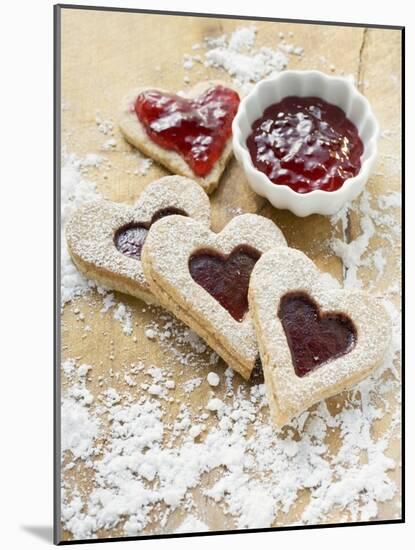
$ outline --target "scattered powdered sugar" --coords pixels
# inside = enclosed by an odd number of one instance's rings
[[[399,382],[394,376],[393,361],[397,349],[393,348],[384,365],[373,375],[351,391],[347,403],[337,412],[329,411],[325,401],[305,412],[281,431],[269,424],[264,385],[243,385],[223,399],[206,397],[205,412],[192,412],[183,402],[173,425],[164,419],[162,399],[157,390],[148,396],[126,395],[121,400],[119,392],[105,390],[104,410],[93,409],[94,405],[63,409],[63,415],[80,420],[83,445],[76,444],[66,445],[76,457],[94,455],[93,443],[98,431],[98,418],[102,418],[109,427],[100,453],[89,466],[94,480],[92,489],[81,498],[76,490],[63,492],[62,514],[64,526],[75,538],[94,537],[99,529],[112,529],[119,526],[125,535],[142,534],[157,513],[161,532],[169,532],[168,521],[172,512],[179,508],[189,512],[175,532],[212,530],[208,517],[199,523],[192,510],[196,510],[198,499],[206,498],[228,515],[236,528],[255,528],[275,525],[276,518],[283,517],[296,503],[300,493],[305,489],[310,492],[310,499],[305,501],[299,524],[314,524],[328,520],[333,510],[343,510],[342,516],[353,521],[366,521],[377,516],[379,503],[389,501],[396,494],[396,487],[387,474],[397,465],[385,453],[391,432],[378,439],[373,432],[373,424],[388,411],[393,417],[392,426],[399,426],[399,408],[392,409],[387,396],[399,388]],[[154,381],[150,387],[160,387],[165,377],[161,367],[152,367],[145,370]],[[338,447],[329,450],[326,441],[327,434],[334,429],[338,434]],[[133,377],[144,370],[141,366],[131,370]],[[76,368],[73,362],[64,368],[70,372]],[[205,424],[209,418],[215,419],[208,429]],[[399,348],[399,338],[394,342]]]
[[[300,56],[302,56],[304,51],[302,47],[291,44],[284,42],[279,43],[279,48],[286,53],[295,55]]]
[[[119,529],[122,535],[144,534],[156,517],[159,532],[195,532],[218,528],[207,515],[201,522],[196,513],[200,499],[207,499],[227,515],[235,528],[259,528],[286,523],[284,516],[294,507],[303,491],[308,492],[296,524],[313,525],[331,520],[333,513],[341,514],[342,521],[367,521],[377,517],[379,504],[393,499],[398,489],[387,473],[398,465],[386,455],[390,441],[400,435],[400,381],[397,367],[400,351],[400,313],[389,298],[399,294],[399,287],[386,290],[382,300],[391,317],[393,338],[389,353],[381,367],[367,379],[355,386],[341,407],[336,396],[305,411],[280,431],[270,424],[264,386],[239,383],[234,390],[235,375],[231,369],[225,369],[223,390],[208,391],[195,412],[183,401],[173,423],[166,419],[164,411],[177,384],[172,380],[169,362],[147,366],[138,361],[124,374],[125,392],[104,385],[101,391],[102,399],[90,400],[85,378],[92,368],[68,359],[61,368],[71,383],[63,400],[62,423],[65,432],[63,451],[75,461],[83,459],[93,478],[92,489],[85,494],[63,482],[62,522],[74,538],[95,538],[100,529]],[[204,383],[215,386],[216,380],[209,368],[210,350],[199,337],[168,314],[155,309],[155,319],[144,330],[145,334],[160,345],[189,374],[179,389],[189,394]],[[365,264],[374,226],[381,237],[397,229],[389,211],[398,204],[397,198],[380,197],[376,202],[380,210],[374,209],[372,197],[367,193],[353,206],[361,215],[363,238],[357,236],[357,243],[343,255],[348,261],[349,285],[361,286],[358,267]],[[379,438],[374,427],[386,414],[391,416],[389,427]],[[370,256],[378,270],[383,269],[385,257],[380,247]],[[178,527],[170,528],[172,512],[179,509],[187,514]],[[117,306],[112,294],[103,299],[103,312]],[[336,447],[328,447],[327,435],[336,432]],[[97,444],[101,423],[107,426],[102,444]],[[347,219],[347,211],[332,219],[333,224]],[[147,382],[137,383],[137,376],[147,376]],[[145,393],[136,393],[137,384]],[[194,376],[195,368],[200,376]]]
[[[101,196],[97,191],[95,185],[85,177],[84,172],[85,168],[92,166],[97,167],[103,159],[97,155],[88,155],[83,159],[78,158],[75,154],[68,154],[64,152],[62,156],[61,183],[61,236],[62,240],[61,255],[61,300],[62,306],[74,298],[82,295],[88,292],[95,284],[89,281],[77,270],[72,261],[66,246],[64,231],[65,225],[69,217],[79,206],[85,202],[97,199]]]
[[[124,334],[128,336],[132,334],[133,329],[132,324],[132,314],[130,309],[124,304],[120,302],[116,307],[114,313],[114,319],[120,321],[122,325],[122,329]]]
[[[378,279],[383,273],[387,263],[382,248],[379,248],[374,251],[372,256],[372,260],[378,272]]]
[[[145,176],[151,167],[153,163],[152,159],[146,158],[140,158],[138,167],[134,172],[135,175]]]
[[[210,399],[206,406],[207,409],[211,411],[218,411],[216,412],[222,411],[223,407],[224,409],[224,405],[223,401],[218,398],[213,398],[211,399]]]
[[[105,135],[112,135],[113,133],[114,126],[112,120],[108,120],[102,119],[100,113],[97,113],[95,120],[99,132],[100,132]]]
[[[101,313],[106,313],[110,309],[116,305],[116,303],[115,298],[113,293],[109,293],[103,297],[103,306],[101,310]]]
[[[123,332],[125,335],[129,336],[133,333],[132,317],[132,313],[131,309],[123,303],[116,301],[113,293],[107,293],[103,298],[103,306],[100,311],[104,313],[108,312],[111,308],[114,308],[113,318],[121,323]]]
[[[348,288],[362,288],[362,282],[358,276],[359,267],[373,265],[378,271],[378,276],[382,275],[386,265],[386,259],[383,254],[382,249],[378,247],[369,258],[364,258],[372,238],[375,234],[386,241],[391,245],[397,247],[394,237],[400,237],[401,227],[400,222],[386,210],[393,208],[400,208],[400,193],[391,193],[379,196],[376,201],[379,211],[373,206],[375,202],[369,192],[365,190],[353,204],[348,204],[330,220],[334,226],[340,219],[342,223],[344,237],[348,222],[347,214],[349,209],[356,210],[360,215],[360,233],[356,238],[349,242],[343,239],[336,238],[332,239],[331,246],[333,251],[342,261],[345,268],[344,286]]]
[[[155,339],[157,334],[155,330],[151,328],[147,328],[145,331],[145,335],[147,339],[153,340]]]
[[[102,146],[102,149],[106,151],[109,151],[117,147],[117,143],[115,139],[116,138],[108,138],[110,139],[106,140]]]
[[[203,383],[203,379],[199,377],[189,380],[183,384],[183,388],[186,393],[190,393],[192,392]]]
[[[114,306],[113,318],[121,323],[124,334],[129,336],[133,333],[131,309],[121,302],[116,301],[113,293],[107,294],[107,290],[97,286],[95,282],[86,278],[74,265],[67,249],[64,228],[69,218],[83,203],[101,198],[94,183],[87,179],[86,172],[89,167],[97,168],[104,160],[101,156],[94,154],[88,154],[82,159],[73,154],[68,154],[64,152],[62,158],[61,185],[61,306],[80,296],[87,295],[94,287],[99,294],[103,296],[103,306],[101,310],[104,313]],[[81,313],[78,318],[83,318]]]
[[[188,54],[185,54],[183,60],[183,68],[187,70],[191,69],[196,61],[200,62],[201,60],[200,56],[196,55],[197,56],[192,56]]]
[[[184,325],[174,317],[167,312],[157,315],[157,309],[153,309],[157,317],[145,329],[145,336],[151,340],[156,340],[159,346],[164,350],[172,354],[177,362],[183,366],[189,367],[194,365],[202,354],[207,354],[207,360],[211,366],[219,362],[219,358],[194,331]]]
[[[363,217],[361,220],[361,225],[362,233],[355,239],[349,243],[339,239],[334,239],[332,243],[333,252],[340,257],[346,270],[346,276],[344,280],[344,287],[360,287],[362,283],[358,280],[357,271],[361,265],[362,257],[368,246],[371,238],[375,232],[374,225],[370,217]]]
[[[175,530],[175,533],[182,533],[199,532],[208,531],[209,528],[204,522],[192,515],[188,515],[181,525]]]
[[[210,386],[215,387],[219,385],[220,381],[220,379],[218,375],[214,372],[209,372],[207,376],[207,380]]]
[[[246,27],[239,28],[231,34],[229,39],[228,44],[229,49],[236,51],[247,50],[251,50],[254,45],[256,36],[256,29],[254,25]],[[223,46],[226,46],[226,37],[223,37]]]
[[[68,378],[72,378],[75,372],[76,366],[76,361],[72,359],[71,359],[64,361],[61,366],[63,371]]]
[[[208,46],[214,46],[205,53],[205,65],[224,69],[229,75],[233,77],[236,85],[248,91],[253,83],[257,82],[261,79],[279,72],[287,66],[288,60],[287,56],[278,47],[274,49],[266,47],[262,47],[255,51],[252,50],[256,31],[254,27],[250,29],[239,29],[232,33],[229,38],[223,35],[222,40],[208,41]]]
[[[208,513],[199,518],[198,507],[201,500],[221,509],[235,528],[259,528],[286,523],[285,515],[297,505],[303,492],[307,491],[297,524],[315,524],[330,521],[333,511],[345,521],[366,521],[377,517],[379,504],[391,500],[398,490],[387,473],[398,466],[386,455],[390,441],[398,436],[400,425],[400,382],[397,367],[400,351],[400,313],[389,298],[400,294],[397,285],[386,290],[383,302],[392,320],[393,334],[391,349],[382,367],[350,391],[341,407],[336,397],[319,403],[279,430],[270,423],[264,384],[241,383],[229,367],[224,372],[222,385],[218,375],[208,369],[219,362],[218,356],[193,332],[170,315],[154,309],[154,320],[143,328],[145,336],[158,344],[167,356],[157,365],[150,365],[139,359],[133,365],[121,365],[109,378],[99,377],[99,389],[88,387],[95,368],[71,358],[61,364],[66,383],[61,408],[62,461],[65,465],[62,483],[62,526],[76,539],[94,538],[114,529],[127,536],[153,532],[162,533],[202,532],[218,527]],[[344,261],[346,287],[363,287],[358,268],[373,266],[381,276],[388,260],[387,245],[395,242],[401,228],[390,210],[401,206],[400,193],[389,193],[375,199],[366,191],[353,205],[360,217],[361,234],[349,243],[333,238],[332,249]],[[249,26],[218,38],[205,40],[205,64],[225,70],[245,92],[252,84],[285,68],[290,55],[302,55],[302,48],[281,41],[275,48],[255,48],[256,28]],[[62,228],[70,214],[82,203],[100,196],[85,174],[88,167],[98,167],[103,158],[88,154],[84,159],[64,154],[62,166]],[[84,278],[73,266],[62,237],[62,305],[86,293],[95,285]],[[109,293],[103,293],[101,313],[112,313],[128,336],[133,332],[132,310]],[[65,472],[82,462],[91,481],[86,493],[78,483],[78,478],[65,479]],[[96,116],[98,131],[108,137],[106,150],[116,148],[112,123]],[[189,395],[200,386],[202,398],[196,411],[185,399],[181,402],[174,399],[177,390]],[[189,70],[203,60],[201,55],[186,55],[183,60],[184,69]],[[386,414],[391,417],[388,430],[379,437],[374,427]],[[330,220],[334,225],[341,221],[345,235],[349,205]],[[180,385],[172,379],[172,361],[186,378]],[[135,174],[145,175],[153,162],[143,158]],[[373,236],[382,238],[386,243],[368,253]],[[179,402],[176,418],[169,418],[169,402]],[[176,510],[182,514],[179,527],[169,528]],[[327,436],[335,432],[335,448],[329,446]],[[199,51],[202,46],[196,43],[192,49]]]
[[[69,450],[71,454],[71,458],[75,460],[80,458],[90,463],[90,458],[96,451],[94,446],[94,442],[98,435],[100,423],[98,417],[90,413],[90,406],[93,402],[93,396],[86,387],[86,378],[88,371],[93,367],[82,364],[77,369],[75,360],[69,359],[62,364],[62,369],[68,379],[72,381],[72,384],[66,392],[62,400],[61,407],[61,451],[63,460]],[[67,468],[72,466],[73,462],[70,462]]]
[[[205,46],[209,49],[205,53],[204,65],[208,67],[212,66],[226,71],[234,80],[235,85],[240,88],[243,92],[247,92],[252,88],[253,84],[266,77],[275,75],[286,67],[289,60],[288,55],[302,55],[303,51],[301,47],[283,42],[278,43],[272,48],[263,46],[255,49],[256,30],[255,26],[251,26],[239,28],[228,35],[213,38],[208,36],[205,40]],[[184,59],[184,69],[191,69],[195,62],[201,62],[201,57],[186,55]]]
[[[67,398],[62,401],[61,418],[62,416],[61,431],[61,446],[62,452],[70,451],[75,459],[79,458],[86,459],[92,455],[94,451],[93,443],[98,434],[99,420],[95,417],[91,418],[86,404],[81,403],[71,398]]]
[[[397,192],[392,192],[386,195],[382,195],[378,197],[378,204],[379,208],[383,210],[386,209],[394,207],[395,208],[401,208],[402,200],[401,193]]]

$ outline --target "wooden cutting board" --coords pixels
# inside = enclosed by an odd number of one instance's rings
[[[191,49],[193,44],[202,43],[205,37],[219,36],[249,23],[235,20],[65,9],[62,13],[62,142],[67,151],[83,157],[91,152],[106,156],[105,169],[90,168],[87,175],[106,199],[133,204],[149,182],[168,173],[156,163],[142,176],[135,174],[140,156],[123,140],[116,123],[120,101],[129,90],[142,86],[155,86],[176,91],[209,78],[230,79],[223,71],[197,63],[189,72],[183,68],[183,55],[201,53]],[[290,55],[288,69],[316,69],[338,75],[352,75],[361,90],[369,99],[385,133],[381,139],[378,167],[367,186],[375,198],[386,193],[401,191],[400,167],[401,163],[401,35],[401,31],[255,21],[257,31],[256,46],[277,47],[280,31],[288,41],[305,49],[302,56]],[[177,358],[144,335],[144,328],[153,321],[159,322],[160,313],[131,298],[117,295],[133,312],[135,341],[123,333],[120,325],[110,315],[101,315],[102,301],[97,298],[79,299],[64,308],[62,316],[62,358],[75,357],[84,363],[94,365],[89,377],[88,387],[97,399],[110,379],[111,386],[122,390],[122,384],[113,374],[140,357],[150,364],[160,364],[167,359],[173,366]],[[342,281],[345,270],[341,260],[333,254],[330,244],[332,237],[354,239],[361,233],[360,214],[351,209],[348,231],[343,235],[341,221],[335,229],[328,218],[316,215],[300,219],[289,212],[276,209],[251,191],[237,162],[233,159],[226,170],[216,191],[211,196],[213,228],[217,232],[238,212],[254,212],[271,218],[283,231],[290,246],[302,250],[322,269]],[[389,243],[375,233],[363,258],[370,257],[381,245],[388,250],[384,272],[380,278],[372,263],[359,269],[358,274],[365,285],[371,284],[374,291],[383,291],[400,280],[400,235],[391,233]],[[233,520],[196,491],[194,497],[206,522],[213,529],[228,529],[234,526]],[[183,382],[195,375],[178,366],[175,376],[177,400],[186,402],[192,410],[196,410],[206,389],[205,384],[190,394],[180,391]],[[87,492],[91,482],[91,473],[81,464],[64,476]],[[307,498],[304,494],[289,513],[276,518],[276,525],[290,524],[298,520]],[[379,507],[378,519],[398,518],[399,491],[393,500]],[[211,367],[203,357],[198,359],[197,375],[205,377],[211,369],[223,374],[223,363]],[[97,130],[96,117],[114,122],[114,134],[105,136]],[[393,437],[387,454],[400,462],[400,441]],[[389,428],[390,418],[386,416],[374,428],[381,436]],[[327,401],[329,411],[344,403],[344,394]],[[346,521],[348,516],[335,509],[326,521]],[[165,406],[167,418],[174,418],[178,410],[176,402]],[[98,534],[103,537],[123,535],[121,526]],[[161,532],[156,521],[144,530],[147,534]],[[169,525],[170,533],[182,520],[179,512]],[[117,143],[103,152],[102,145],[112,136]],[[335,447],[338,433],[328,434],[328,445]],[[398,467],[389,474],[399,486],[400,472]],[[399,222],[401,210],[393,209],[390,214]],[[80,322],[75,307],[85,315],[85,322]],[[234,387],[247,383],[236,376]],[[395,305],[400,306],[400,293],[394,296]],[[62,531],[62,539],[71,539],[70,533]],[[92,330],[86,334],[83,326],[87,322]],[[190,76],[190,84],[183,82],[186,75]],[[220,389],[216,393],[218,397],[224,397]],[[68,384],[63,376],[63,389]]]

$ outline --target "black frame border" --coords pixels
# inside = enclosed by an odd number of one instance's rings
[[[54,326],[53,375],[54,393],[53,416],[54,425],[53,458],[54,469],[53,476],[53,541],[55,545],[65,545],[178,538],[232,534],[255,533],[303,530],[397,524],[405,523],[406,494],[405,479],[405,369],[405,222],[406,218],[405,203],[405,32],[405,26],[343,22],[221,14],[187,12],[69,4],[55,4],[53,8],[53,43],[54,63],[53,68],[54,104],[53,129],[54,137],[53,166],[54,179],[53,183],[54,209],[53,215],[54,279]],[[402,291],[401,301],[402,309],[401,317],[402,323],[401,343],[402,347],[402,379],[401,426],[402,430],[401,445],[401,490],[401,518],[397,519],[311,525],[301,525],[264,528],[147,535],[62,541],[60,537],[61,528],[60,451],[61,446],[60,435],[61,417],[60,413],[61,391],[60,366],[61,361],[60,346],[60,306],[61,302],[60,283],[60,253],[61,243],[60,220],[61,193],[61,14],[62,9],[70,9],[94,11],[104,11],[147,14],[255,21],[282,22],[301,24],[397,30],[401,30],[401,82],[402,86],[401,107],[401,138],[402,148],[401,152],[402,194],[402,271],[401,275]]]

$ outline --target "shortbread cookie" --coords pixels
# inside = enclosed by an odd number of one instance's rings
[[[145,154],[167,167],[173,173],[191,178],[198,182],[208,194],[215,189],[232,153],[232,122],[239,105],[239,94],[227,84],[217,81],[206,81],[198,84],[185,95],[176,95],[166,91],[153,88],[142,88],[130,93],[123,103],[119,124],[124,135],[129,142]]]
[[[285,239],[277,226],[269,219],[253,214],[244,214],[236,217],[218,234],[212,232],[204,225],[194,220],[175,215],[164,219],[151,228],[142,253],[143,269],[151,290],[165,308],[171,311],[198,334],[235,370],[248,380],[259,352],[248,306],[247,294],[250,274],[255,263],[263,252],[273,247],[286,245]]]
[[[167,176],[153,182],[147,186],[134,206],[100,200],[82,205],[69,220],[66,226],[66,236],[69,252],[77,268],[88,277],[107,287],[137,297],[149,303],[156,303],[143,274],[141,263],[141,250],[151,224],[168,215],[179,214],[197,219],[201,225],[210,226],[210,206],[208,197],[198,184],[187,178],[179,176]]]
[[[383,306],[372,296],[360,291],[341,290],[330,285],[312,261],[301,252],[290,248],[273,249],[262,256],[253,269],[249,289],[249,304],[257,336],[268,398],[272,416],[277,426],[281,427],[298,414],[317,402],[345,390],[363,379],[382,362],[391,339],[390,320]]]

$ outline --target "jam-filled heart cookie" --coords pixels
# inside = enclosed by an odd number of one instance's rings
[[[169,169],[173,173],[195,179],[208,194],[215,189],[232,153],[232,121],[238,109],[240,99],[237,92],[228,85],[218,81],[200,82],[188,92],[186,96],[151,88],[138,89],[125,99],[119,123],[122,131],[128,141],[134,146]]]
[[[107,287],[139,298],[151,303],[156,301],[151,293],[142,271],[141,252],[149,230],[153,223],[166,216],[178,214],[195,218],[203,225],[210,226],[210,206],[208,197],[198,184],[187,178],[179,176],[166,176],[149,184],[140,196],[138,202],[133,206],[102,200],[87,203],[81,206],[68,221],[65,229],[68,248],[73,261],[79,270],[88,277]]]
[[[361,291],[341,290],[330,285],[312,261],[300,251],[288,248],[281,248],[266,252],[256,264],[252,272],[249,289],[249,302],[258,342],[271,414],[277,426],[281,427],[298,414],[316,402],[345,390],[363,379],[380,364],[390,343],[391,333],[388,315],[383,306],[373,297]]]
[[[253,214],[244,214],[236,217],[218,234],[212,232],[205,226],[194,220],[175,215],[164,219],[151,228],[143,250],[142,259],[143,269],[151,290],[165,308],[172,312],[199,335],[235,370],[248,380],[259,352],[249,310],[247,296],[251,271],[262,253],[273,247],[286,245],[285,239],[277,226],[269,219]]]

